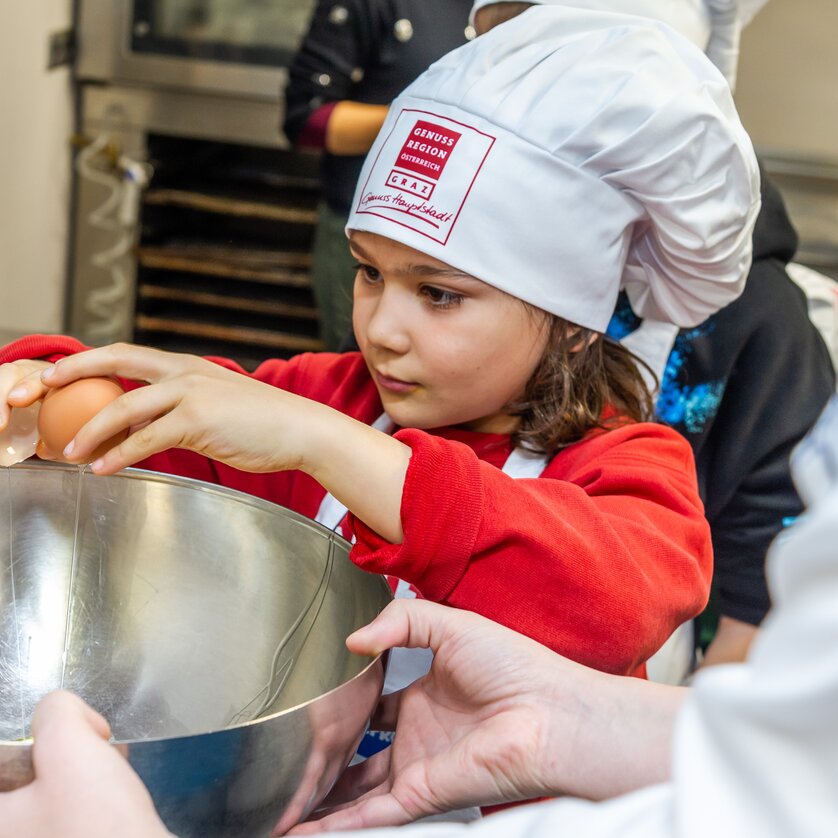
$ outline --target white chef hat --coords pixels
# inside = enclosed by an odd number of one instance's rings
[[[752,146],[737,116],[727,84],[701,52],[669,28],[633,17],[579,10],[537,8],[445,56],[415,81],[393,104],[359,178],[347,229],[377,233],[430,255],[527,302],[582,326],[604,332],[622,286],[638,315],[686,326],[696,325],[740,295],[750,263],[752,230],[759,207],[759,174]]]
[[[535,5],[555,5],[641,16],[662,22],[672,27],[702,49],[725,76],[733,90],[735,86],[741,31],[769,0],[526,0]],[[509,0],[475,0],[471,13],[471,21],[480,8]]]

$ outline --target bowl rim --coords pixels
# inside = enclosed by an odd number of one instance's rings
[[[32,471],[49,470],[88,474],[95,478],[104,480],[121,478],[188,487],[206,493],[227,497],[249,506],[269,512],[278,509],[283,510],[289,517],[313,530],[331,534],[334,540],[351,548],[351,543],[337,532],[302,514],[285,506],[255,496],[239,490],[197,479],[150,470],[132,467],[126,468],[110,475],[97,475],[88,469],[88,465],[80,466],[51,461],[37,460],[29,460],[7,467],[11,470],[19,471],[34,470]]]
[[[289,508],[238,490],[197,479],[137,468],[127,468],[111,475],[96,475],[77,465],[41,460],[27,461],[7,467],[16,470],[48,470],[87,473],[98,479],[123,478],[189,487],[207,493],[228,497],[252,507],[269,512],[279,509],[302,525],[329,536],[330,540],[351,548],[351,543],[337,532]],[[195,733],[156,737],[121,739],[111,738],[112,745],[132,745],[151,742],[168,742],[226,733],[261,724],[298,711],[332,695],[358,680],[367,677],[369,672],[387,653],[383,652],[370,659],[368,664],[358,673],[330,690],[300,703],[268,715],[264,715],[248,721]],[[19,749],[31,748],[33,741],[32,736],[22,740],[0,740],[0,749],[12,748]],[[385,594],[388,603],[394,599],[392,591],[384,576],[364,571],[368,575],[374,578]]]

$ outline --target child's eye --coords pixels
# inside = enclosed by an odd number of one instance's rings
[[[380,280],[381,276],[379,271],[370,265],[360,263],[356,263],[355,267],[356,273],[359,271],[366,282],[374,283]]]
[[[424,285],[421,290],[434,308],[439,309],[445,309],[454,307],[462,303],[464,296],[450,291],[432,286]]]

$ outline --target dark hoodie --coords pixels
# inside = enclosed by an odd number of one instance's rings
[[[762,621],[770,605],[764,570],[766,552],[774,537],[800,514],[802,506],[791,480],[788,461],[792,450],[814,423],[835,388],[835,377],[826,346],[808,316],[806,297],[784,271],[798,244],[779,191],[762,176],[762,206],[754,234],[754,260],[742,296],[695,329],[680,331],[664,373],[657,408],[658,416],[689,439],[696,457],[700,489],[712,531],[715,556],[714,602],[721,614],[755,625]],[[639,323],[623,298],[608,333],[620,339]]]

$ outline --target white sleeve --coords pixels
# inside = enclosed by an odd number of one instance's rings
[[[406,827],[348,833],[353,838],[670,838],[673,834],[673,812],[671,786],[662,784],[604,803],[595,803],[567,798],[561,800],[531,804],[513,809],[467,824],[420,823]],[[334,838],[348,834],[334,833]]]
[[[745,665],[714,667],[696,678],[693,693],[679,716],[674,749],[673,781],[677,790],[678,836],[759,836],[765,838],[796,836],[838,836],[838,552],[838,490],[832,489],[785,535],[777,540],[769,555],[769,580],[775,603]]]

